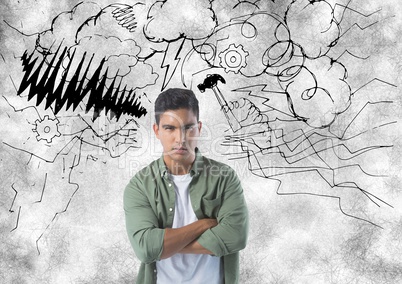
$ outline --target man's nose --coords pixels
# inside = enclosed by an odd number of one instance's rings
[[[179,143],[184,143],[186,140],[186,132],[184,128],[179,128],[177,129],[176,138],[176,142]]]

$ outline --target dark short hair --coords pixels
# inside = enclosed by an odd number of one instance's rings
[[[198,101],[193,91],[188,89],[174,88],[170,88],[160,93],[155,102],[155,120],[157,125],[159,125],[160,117],[161,114],[168,110],[175,110],[183,108],[193,111],[197,118],[197,122],[199,119],[199,108]]]

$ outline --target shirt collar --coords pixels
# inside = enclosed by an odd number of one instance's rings
[[[190,170],[190,173],[191,177],[192,177],[199,174],[203,167],[203,157],[198,148],[196,146],[195,151],[195,159],[192,166]],[[163,153],[162,155],[158,160],[158,167],[160,171],[161,177],[163,177],[167,176],[168,170],[168,169],[165,163],[164,164]]]

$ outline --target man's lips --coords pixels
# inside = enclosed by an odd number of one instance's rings
[[[178,153],[182,153],[187,152],[188,149],[184,147],[176,147],[178,148],[173,148],[173,152],[174,151]]]

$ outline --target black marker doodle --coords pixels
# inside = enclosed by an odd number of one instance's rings
[[[80,2],[69,11],[61,13],[52,20],[51,29],[38,33],[35,50],[29,54],[25,52],[21,57],[24,74],[16,95],[37,101],[34,106],[52,110],[54,119],[47,115],[34,121],[36,139],[51,144],[55,138],[71,134],[60,132],[60,112],[83,110],[86,114],[92,110],[92,124],[103,113],[118,121],[124,115],[139,118],[147,113],[134,90],[149,87],[156,82],[142,84],[132,80],[129,85],[126,79],[138,66],[149,66],[149,75],[154,74],[150,62],[159,55],[161,71],[165,70],[161,89],[165,89],[179,70],[182,83],[187,86],[183,72],[190,58],[198,55],[211,68],[217,68],[228,74],[237,75],[249,80],[263,76],[276,82],[277,88],[269,91],[267,84],[243,86],[232,92],[248,92],[249,96],[237,101],[228,102],[217,85],[218,81],[226,82],[220,74],[208,75],[198,86],[199,90],[212,89],[234,135],[226,135],[227,145],[239,145],[251,164],[248,169],[253,173],[266,178],[271,178],[286,174],[315,171],[332,188],[347,185],[360,191],[370,198],[367,192],[352,181],[336,182],[333,177],[336,171],[349,167],[357,167],[362,175],[367,174],[357,162],[332,168],[321,156],[334,151],[333,158],[339,161],[350,160],[366,152],[393,145],[369,146],[352,152],[346,145],[347,138],[332,135],[331,127],[341,114],[347,111],[357,90],[353,92],[348,81],[347,67],[341,61],[344,54],[355,55],[346,49],[335,60],[331,52],[345,35],[352,32],[351,28],[356,25],[362,30],[370,28],[375,22],[365,26],[355,23],[342,33],[342,26],[346,12],[352,11],[368,18],[376,12],[366,15],[339,3],[332,5],[326,1],[291,1],[281,13],[271,13],[259,2],[239,1],[232,6],[232,16],[225,21],[218,17],[213,6],[209,1],[191,1],[185,4],[172,0],[150,4],[139,2],[132,5],[116,3],[103,8],[93,3]],[[190,11],[197,11],[195,17],[190,13],[182,13],[183,20],[168,17],[180,5]],[[75,33],[65,36],[62,27],[68,20]],[[264,166],[265,162],[273,160],[269,156],[281,157],[282,162],[271,166]],[[263,112],[252,98],[265,98],[263,105],[269,112]],[[287,107],[275,105],[274,96],[286,101]],[[118,47],[117,51],[97,48],[102,45]],[[85,126],[82,133],[91,129],[91,122],[84,119]],[[342,157],[335,152],[345,148],[348,155]],[[94,146],[87,138],[77,138],[82,143]],[[159,27],[171,23],[169,33]],[[121,131],[117,130],[103,141],[108,141]],[[289,124],[296,125],[289,134],[286,130]],[[123,36],[119,38],[114,28],[119,27]],[[273,3],[266,3],[266,8],[275,7]],[[186,41],[193,43],[190,51]],[[241,117],[236,117],[235,112],[241,112]],[[259,131],[245,129],[258,127]],[[336,17],[340,8],[342,16]],[[390,122],[379,127],[384,127],[395,122]],[[305,130],[304,123],[312,129]],[[259,85],[263,89],[253,91]],[[266,173],[272,170],[276,173]]]
[[[149,151],[150,139],[145,132],[151,117],[152,103],[159,92],[173,86],[190,88],[215,111],[214,121],[223,121],[226,129],[219,134],[223,153],[236,165],[246,165],[246,172],[254,177],[266,197],[270,188],[279,205],[294,200],[289,206],[273,211],[279,223],[267,216],[265,205],[260,208],[252,201],[251,213],[265,218],[252,220],[260,227],[252,232],[250,249],[254,260],[243,259],[247,265],[242,272],[242,283],[283,282],[347,283],[356,279],[376,283],[396,283],[401,280],[401,264],[386,258],[372,243],[385,248],[381,239],[392,238],[395,245],[400,230],[388,231],[398,210],[400,179],[399,139],[400,99],[397,93],[400,82],[400,45],[397,39],[399,25],[394,12],[399,9],[398,3],[365,2],[360,0],[305,0],[265,1],[251,0],[131,1],[73,1],[55,6],[46,0],[36,1],[5,1],[1,24],[0,59],[3,92],[0,101],[0,114],[4,128],[1,136],[2,172],[17,159],[22,165],[1,176],[7,215],[1,225],[9,235],[6,244],[11,247],[29,229],[30,239],[25,238],[26,246],[33,245],[33,249],[21,254],[31,266],[34,255],[58,268],[71,262],[65,252],[74,244],[68,240],[70,231],[62,231],[66,221],[73,228],[86,218],[78,213],[90,192],[96,190],[86,183],[88,178],[98,179],[105,176],[94,169],[107,165],[111,175],[118,176],[135,159],[133,170],[141,166],[143,151]],[[332,217],[353,226],[356,232],[336,231],[338,244],[331,250],[318,244],[298,245],[282,255],[290,268],[273,268],[266,251],[284,235],[276,229],[286,227],[287,211],[307,229],[329,221],[317,220],[320,210],[331,211],[334,206]],[[128,272],[136,262],[125,253],[124,242],[117,240],[111,251],[119,253],[119,257],[111,257],[112,265],[100,261],[113,255],[96,242],[93,257],[99,260],[92,275],[69,277],[72,282],[128,282],[134,277]],[[7,266],[1,266],[0,275],[9,281],[57,282],[52,267],[37,271],[27,267],[25,275],[12,272]],[[322,278],[310,282],[309,275]],[[293,229],[300,225],[289,221]],[[270,267],[268,272],[259,267]]]
[[[106,114],[110,113],[111,120],[115,117],[117,121],[122,114],[128,114],[134,117],[140,117],[146,114],[146,110],[140,106],[135,93],[131,90],[122,89],[121,83],[115,88],[117,73],[115,78],[110,85],[106,85],[106,81],[108,76],[107,71],[102,75],[101,72],[106,60],[102,59],[92,76],[86,81],[85,79],[87,75],[94,55],[87,66],[83,66],[86,56],[85,52],[71,80],[67,84],[67,75],[70,71],[71,64],[74,60],[75,52],[71,55],[70,62],[63,72],[62,79],[57,86],[56,79],[60,74],[62,63],[66,55],[67,48],[59,55],[59,48],[54,54],[42,77],[39,79],[39,74],[43,66],[48,59],[46,54],[35,71],[33,69],[37,59],[32,59],[32,55],[24,54],[22,58],[25,74],[17,94],[20,95],[29,87],[28,100],[37,97],[36,107],[45,102],[45,110],[54,104],[54,114],[56,115],[65,107],[67,112],[71,106],[73,111],[77,108],[79,103],[81,102],[88,96],[86,107],[86,114],[90,109],[94,109],[93,120],[95,120],[104,109]],[[56,124],[50,122],[48,116],[45,123]],[[55,62],[57,56],[59,59]]]
[[[336,194],[338,188],[356,190],[376,205],[393,207],[390,203],[366,190],[358,176],[379,177],[366,171],[360,161],[354,159],[368,152],[391,147],[394,145],[361,145],[360,149],[352,149],[348,147],[353,139],[365,133],[355,133],[353,137],[338,136],[331,133],[331,127],[342,114],[348,111],[357,92],[372,81],[365,84],[353,92],[349,84],[347,68],[341,61],[341,54],[337,60],[329,55],[345,33],[341,34],[341,22],[335,18],[335,8],[326,1],[292,1],[288,6],[282,18],[276,14],[261,12],[235,18],[218,26],[210,37],[196,49],[212,68],[221,68],[227,73],[240,74],[246,78],[258,78],[265,74],[277,83],[277,88],[269,90],[266,84],[237,88],[231,92],[246,92],[249,96],[229,103],[214,81],[212,89],[231,128],[234,135],[227,135],[225,144],[229,146],[237,146],[244,155],[235,155],[234,159],[247,159],[249,164],[248,168],[254,175],[278,181],[277,194],[306,194],[338,199],[340,210],[343,214],[378,225],[364,218],[345,211],[344,199]],[[316,173],[318,178],[324,180],[330,189],[316,192],[313,183],[309,190],[298,192],[281,192],[281,177],[288,174],[292,175],[301,173]],[[357,176],[355,181],[349,177],[343,180],[339,178],[339,173],[353,171]],[[372,127],[372,131],[397,123],[392,120]],[[254,98],[263,99],[263,112],[253,101],[258,102]],[[263,20],[271,29],[267,30],[255,24]],[[202,93],[205,89],[205,81],[197,86]],[[357,117],[355,117],[347,123],[344,134]],[[221,75],[215,74],[206,76],[206,81]],[[396,87],[391,83],[375,78],[387,85]],[[280,96],[283,103],[277,105]],[[234,34],[240,35],[233,38],[229,36]],[[374,103],[393,103],[384,101]]]

